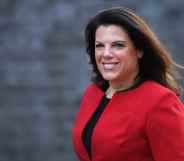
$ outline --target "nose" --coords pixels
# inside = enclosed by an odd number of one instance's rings
[[[103,53],[103,56],[106,57],[112,57],[113,55],[112,56],[112,51],[110,46],[105,46]]]

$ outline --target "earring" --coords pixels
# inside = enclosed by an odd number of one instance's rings
[[[139,51],[138,56],[140,58],[142,58],[144,54],[143,51]]]

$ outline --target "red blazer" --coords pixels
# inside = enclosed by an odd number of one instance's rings
[[[115,94],[105,109],[97,123],[94,129],[92,137],[92,161],[184,161],[184,106],[175,94],[168,89],[152,81],[146,81],[136,88],[125,92],[120,92]],[[90,161],[89,157],[82,140],[82,133],[88,121],[95,111],[104,94],[104,92],[97,86],[94,84],[89,86],[85,92],[81,103],[80,110],[77,116],[74,128],[72,133],[73,139],[74,149],[81,161]]]

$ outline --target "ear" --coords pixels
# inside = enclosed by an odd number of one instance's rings
[[[137,54],[138,54],[138,58],[142,58],[144,54],[143,51],[138,51]]]

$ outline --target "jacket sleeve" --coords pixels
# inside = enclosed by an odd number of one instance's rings
[[[147,121],[146,132],[152,152],[155,161],[184,161],[184,106],[180,100],[172,93],[170,93],[161,98],[158,104],[149,112]]]

